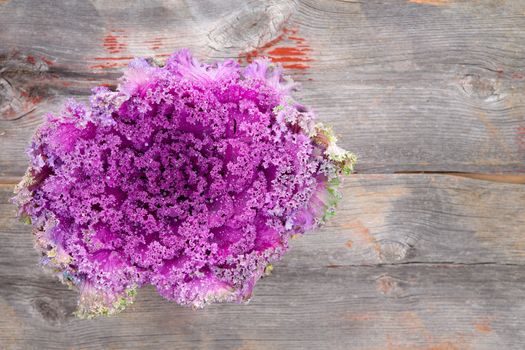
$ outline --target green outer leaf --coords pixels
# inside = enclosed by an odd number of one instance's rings
[[[357,155],[343,149],[336,144],[337,139],[331,127],[326,126],[321,123],[315,125],[315,133],[312,137],[313,141],[324,148],[324,152],[328,159],[332,161],[338,168],[341,173],[348,175],[353,172],[355,164],[357,161]]]

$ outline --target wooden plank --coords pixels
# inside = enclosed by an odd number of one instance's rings
[[[295,267],[307,265],[311,267],[417,263],[496,264],[525,264],[525,185],[498,183],[445,175],[428,175],[402,174],[396,175],[354,175],[347,178],[342,188],[343,198],[334,217],[323,227],[291,242],[292,249],[298,258],[287,260],[286,264]],[[7,202],[11,196],[12,185],[0,185],[0,229],[7,243],[0,245],[0,262],[8,262],[10,250],[13,245],[32,252],[28,226],[19,223],[15,216],[16,208]],[[303,255],[316,256],[310,260],[302,259]]]
[[[525,53],[525,2],[398,1],[394,3],[378,1],[357,2],[304,0],[298,1],[223,1],[218,5],[211,1],[135,2],[133,6],[123,2],[37,1],[11,0],[0,4],[0,151],[0,177],[21,176],[25,167],[23,152],[43,113],[58,110],[65,97],[76,96],[85,99],[91,86],[99,84],[114,84],[120,69],[133,56],[152,56],[162,59],[174,49],[188,46],[199,57],[210,59],[233,57],[243,62],[256,56],[267,55],[286,66],[285,70],[304,86],[298,96],[317,111],[320,120],[333,124],[343,145],[360,155],[359,173],[386,173],[404,171],[525,172],[525,70],[523,58]]]
[[[15,208],[7,203],[12,186],[0,185],[0,311],[4,317],[0,319],[0,344],[9,349],[24,349],[39,346],[47,349],[152,348],[251,349],[316,349],[323,348],[373,350],[386,349],[521,349],[525,339],[525,305],[522,296],[525,291],[525,208],[525,187],[518,184],[497,183],[453,176],[404,174],[400,175],[357,175],[348,178],[344,185],[344,199],[334,220],[325,228],[293,241],[291,251],[275,266],[273,275],[258,282],[251,304],[245,305],[216,305],[196,311],[179,307],[160,298],[152,288],[142,288],[137,303],[118,317],[85,321],[72,318],[76,295],[37,268],[37,254],[33,251],[30,229],[14,218]]]
[[[345,183],[343,192],[344,198],[339,207],[337,215],[323,228],[305,238],[294,241],[294,248],[302,253],[315,252],[317,261],[326,261],[328,265],[339,265],[449,262],[466,264],[481,263],[525,263],[525,186],[474,180],[468,178],[444,175],[412,175],[371,175],[351,176]],[[302,260],[297,264],[304,264]]]
[[[118,316],[93,320],[78,320],[71,316],[75,303],[75,293],[57,285],[55,281],[32,268],[23,278],[14,275],[2,277],[0,304],[0,343],[4,349],[222,349],[357,349],[361,350],[408,349],[440,350],[497,349],[521,350],[525,339],[525,304],[522,297],[525,290],[525,272],[522,266],[484,265],[457,266],[441,265],[398,266],[294,269],[287,267],[279,269],[271,276],[260,281],[252,301],[247,305],[214,305],[202,310],[183,308],[161,299],[151,287],[142,290],[135,304]]]

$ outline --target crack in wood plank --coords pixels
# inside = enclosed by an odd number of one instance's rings
[[[402,171],[394,172],[394,174],[432,174],[443,175],[456,176],[486,181],[493,182],[515,184],[525,184],[525,174],[515,173],[501,173],[497,174],[489,173],[477,173],[457,172],[435,171]]]

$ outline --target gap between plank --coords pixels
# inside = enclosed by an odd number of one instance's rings
[[[375,268],[380,267],[403,266],[413,266],[417,265],[422,266],[428,266],[432,267],[441,266],[448,266],[463,267],[478,266],[482,265],[489,266],[525,266],[525,264],[516,263],[482,262],[463,262],[445,261],[441,262],[435,261],[407,261],[403,262],[384,263],[344,264],[335,264],[325,265],[324,268]]]
[[[426,174],[445,175],[462,177],[485,181],[504,183],[515,184],[525,184],[525,174],[507,173],[497,173],[493,174],[489,173],[478,173],[458,172],[436,171],[398,171],[393,174]]]

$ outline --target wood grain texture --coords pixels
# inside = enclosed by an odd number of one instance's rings
[[[14,217],[15,209],[7,203],[11,193],[11,186],[0,186],[0,310],[0,342],[6,349],[136,349],[151,348],[246,349],[403,349],[442,350],[459,349],[521,349],[525,339],[525,303],[522,297],[525,290],[525,207],[525,189],[522,185],[497,183],[444,175],[412,175],[358,175],[348,178],[343,188],[345,198],[336,216],[329,226],[293,241],[291,251],[275,266],[272,275],[258,282],[252,301],[247,305],[214,305],[203,310],[181,308],[160,298],[151,287],[143,288],[136,303],[118,317],[84,321],[72,318],[76,294],[68,290],[38,268],[29,227],[21,224]]]
[[[45,112],[57,112],[65,99],[74,95],[85,100],[91,87],[98,84],[114,84],[122,67],[134,56],[152,56],[162,60],[176,48],[189,47],[202,59],[239,58],[243,63],[257,56],[266,55],[288,67],[285,71],[303,84],[298,96],[317,111],[319,120],[332,123],[340,136],[341,144],[361,156],[358,171],[364,173],[383,173],[410,171],[525,172],[525,3],[521,1],[334,1],[303,0],[293,1],[170,1],[137,1],[132,4],[122,1],[44,1],[10,0],[0,4],[0,177],[21,176],[25,167],[23,152],[31,135]]]
[[[429,350],[522,349],[525,342],[525,188],[522,183],[525,168],[525,2],[500,0],[461,1],[457,0],[223,0],[88,1],[84,0],[0,0],[0,349],[298,349]],[[337,215],[326,227],[291,242],[292,250],[276,265],[272,276],[259,281],[250,305],[214,305],[203,310],[185,309],[164,300],[150,286],[141,290],[137,302],[117,317],[85,321],[72,317],[77,295],[38,268],[29,227],[16,221],[14,207],[8,203],[13,185],[26,169],[25,149],[43,114],[58,111],[65,100],[72,96],[86,102],[93,85],[115,86],[121,70],[133,56],[146,56],[161,60],[182,46],[190,48],[197,57],[208,60],[236,57],[243,65],[261,55],[283,64],[286,72],[303,85],[297,96],[316,111],[319,120],[333,125],[343,146],[359,154],[358,174],[344,183],[344,199]],[[461,176],[390,173],[424,171],[493,173]],[[496,173],[514,173],[497,178],[514,184],[493,182]]]

